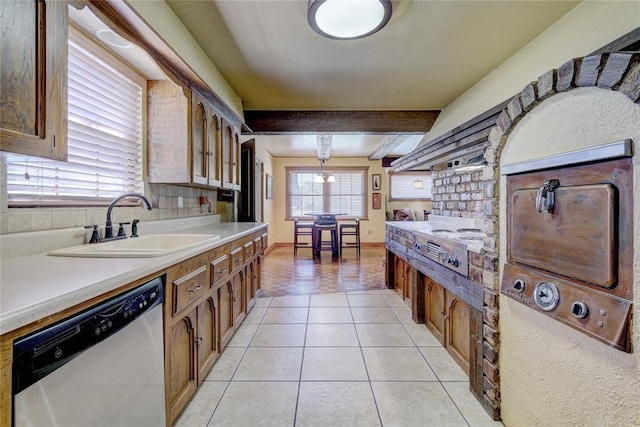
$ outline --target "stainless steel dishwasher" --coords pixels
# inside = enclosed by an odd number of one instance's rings
[[[162,304],[164,298],[164,275],[73,316],[13,342],[13,423],[15,427],[30,426],[165,426],[165,412]]]

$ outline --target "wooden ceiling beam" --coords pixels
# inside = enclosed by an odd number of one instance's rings
[[[439,110],[384,111],[380,110],[330,111],[305,111],[265,110],[244,110],[245,123],[248,129],[243,130],[243,134],[264,135],[305,134],[323,133],[342,134],[358,133],[373,134],[423,134],[429,131],[439,114]]]
[[[385,136],[381,144],[374,152],[369,155],[369,160],[378,160],[384,158],[400,145],[406,141],[410,136],[406,134],[395,135],[391,135]]]

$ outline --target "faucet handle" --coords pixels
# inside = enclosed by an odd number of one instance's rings
[[[138,219],[133,219],[132,223],[131,232],[131,236],[129,237],[138,237],[137,230],[137,224],[138,224],[140,220]]]
[[[91,237],[89,241],[90,245],[92,243],[97,243],[101,242],[101,240],[98,229],[98,224],[93,224],[95,225],[88,225],[83,227],[86,229],[93,229]]]
[[[119,237],[126,237],[126,234],[124,230],[124,225],[127,225],[131,223],[129,222],[119,222],[119,229],[117,235]]]

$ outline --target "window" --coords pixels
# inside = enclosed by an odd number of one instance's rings
[[[305,213],[315,212],[325,212],[344,213],[346,217],[354,217],[365,218],[367,214],[367,208],[366,185],[368,168],[324,168],[324,174],[335,176],[335,182],[316,182],[318,168],[286,168],[287,180],[287,218],[304,217]]]
[[[81,205],[104,204],[119,194],[132,191],[139,192],[143,191],[142,162],[142,141],[143,113],[146,83],[142,77],[70,26],[69,32],[68,79],[68,162],[10,157],[7,163],[7,191],[9,206]]]
[[[432,198],[432,181],[430,173],[426,172],[412,172],[410,173],[395,173],[390,174],[390,201],[429,200]]]

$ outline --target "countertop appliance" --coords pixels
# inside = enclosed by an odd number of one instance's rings
[[[482,232],[480,222],[475,219],[450,217],[431,215],[429,219],[430,227],[420,230],[416,230],[413,234],[414,241],[413,246],[416,251],[441,265],[466,277],[469,277],[469,250],[477,252],[482,248],[486,233]]]
[[[633,182],[632,145],[629,139],[601,146],[502,167],[502,173],[507,175],[507,259],[501,285],[502,294],[620,350],[631,352],[631,318],[633,295]]]
[[[165,426],[165,405],[162,303],[164,299],[164,276],[152,280],[59,322],[15,341],[13,347],[13,424],[17,427],[30,426]]]

